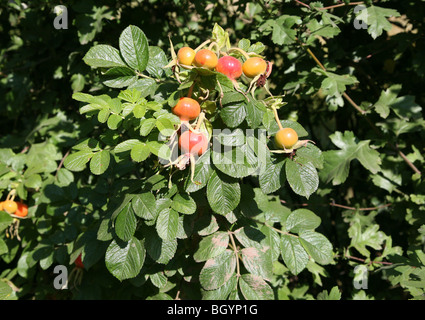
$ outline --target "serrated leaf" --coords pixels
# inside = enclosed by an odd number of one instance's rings
[[[332,262],[333,255],[332,250],[333,250],[332,245],[327,238],[323,235],[314,231],[304,231],[299,234],[299,239],[302,245],[306,250],[309,255],[318,263],[324,265],[328,264]]]
[[[143,193],[135,196],[132,200],[132,206],[134,211],[136,215],[142,218],[149,220],[155,219],[157,215],[156,199],[154,195],[151,193]]]
[[[393,25],[388,21],[387,17],[396,17],[400,16],[399,12],[393,9],[380,7],[372,5],[359,11],[359,13],[356,17],[356,19],[365,22],[368,26],[368,32],[374,40],[381,35],[385,31],[390,31]]]
[[[243,274],[239,279],[239,286],[242,293],[246,300],[274,300],[274,294],[272,289],[268,283],[264,281],[262,277],[256,275],[250,274]]]
[[[122,121],[123,120],[121,116],[116,114],[111,114],[108,119],[107,121],[107,125],[109,129],[114,130],[115,130],[118,128]]]
[[[149,46],[149,59],[148,63],[146,67],[146,71],[152,76],[157,77],[155,78],[160,78],[164,72],[164,68],[163,67],[167,65],[168,62],[167,57],[165,53],[160,47],[154,46]]]
[[[234,128],[240,125],[244,120],[246,116],[246,113],[245,104],[241,103],[239,104],[229,105],[224,107],[220,112],[220,116],[224,123],[230,128]]]
[[[130,67],[141,72],[145,70],[149,60],[149,52],[148,41],[143,31],[139,28],[135,26],[131,25],[122,31],[119,39],[119,43],[120,51],[124,59]]]
[[[297,237],[291,235],[287,235],[283,234],[281,238],[280,246],[283,260],[288,269],[295,275],[298,275],[301,271],[305,269],[309,260],[309,256]]]
[[[125,241],[129,241],[134,235],[136,229],[137,223],[136,217],[135,217],[130,203],[123,208],[116,218],[115,223],[115,231],[117,235],[121,240]]]
[[[311,162],[302,163],[291,160],[286,162],[285,169],[287,180],[293,191],[297,194],[303,196],[307,198],[317,190],[319,184],[319,180],[317,170]],[[296,158],[298,161],[300,160]]]
[[[171,207],[176,211],[185,214],[190,215],[194,213],[195,213],[196,209],[197,208],[196,203],[190,195],[186,194],[178,194],[173,197],[173,202],[171,203]]]
[[[262,191],[267,194],[277,191],[283,185],[286,180],[286,175],[285,170],[282,169],[284,164],[286,160],[282,161],[278,161],[274,162],[270,157],[266,161],[266,165],[264,169],[260,171],[259,178],[259,183]]]
[[[130,155],[133,160],[137,162],[140,162],[145,160],[149,157],[150,153],[149,147],[147,145],[143,144],[136,144],[131,150]]]
[[[239,203],[241,195],[240,185],[237,180],[229,177],[227,177],[214,171],[211,176],[208,182],[207,187],[207,198],[212,210],[219,214],[225,215],[236,208]]]
[[[193,176],[193,180],[197,183],[192,182],[190,175],[187,176],[185,183],[185,191],[189,193],[195,192],[205,187],[213,171],[211,167],[210,160],[210,149],[208,149],[202,156],[197,159],[195,167],[195,171]]]
[[[114,276],[120,281],[136,277],[139,273],[144,263],[146,255],[146,251],[141,241],[134,237],[133,237],[127,242],[113,240],[107,248],[105,258],[106,267],[111,273]]]
[[[202,296],[203,300],[226,300],[230,293],[233,291],[237,290],[238,277],[234,274],[226,283],[217,289],[213,290],[203,290],[202,292]]]
[[[245,267],[251,274],[259,276],[266,280],[271,280],[273,273],[272,268],[272,264],[271,253],[270,249],[264,251],[265,249],[260,250],[254,247],[247,247],[249,248],[244,248],[240,251],[241,255],[242,261]]]
[[[212,151],[212,155],[211,159],[216,168],[225,174],[231,177],[240,178],[245,177],[252,174],[258,170],[259,160],[256,156],[254,152],[247,144],[240,146],[232,148],[225,146],[221,146],[218,141],[214,140]]]
[[[331,139],[334,144],[342,150],[333,150],[327,151],[323,153],[325,158],[324,167],[320,172],[321,178],[327,182],[332,181],[333,185],[337,185],[343,183],[348,176],[351,161],[355,159],[359,160],[364,167],[375,174],[380,170],[381,159],[378,151],[371,149],[369,145],[370,141],[366,140],[358,141],[351,131],[345,131],[344,134],[338,131],[330,136]]]
[[[113,67],[104,73],[101,78],[103,84],[109,87],[114,88],[123,88],[127,87],[135,82],[138,78],[134,71],[127,67]]]
[[[128,151],[134,148],[135,146],[144,144],[139,140],[137,139],[129,139],[120,143],[114,148],[114,152],[116,153],[120,153]]]
[[[171,209],[161,210],[157,218],[156,225],[156,229],[159,235],[163,240],[168,241],[175,239],[177,235],[179,222],[179,217],[178,213],[174,210]]]
[[[317,228],[321,223],[320,217],[315,214],[311,211],[307,209],[297,209],[288,216],[286,220],[286,227],[287,231],[293,232],[295,233],[299,233],[306,230],[313,230]]]
[[[83,59],[85,63],[92,67],[98,68],[99,67],[105,68],[118,67],[126,67],[126,63],[122,59],[118,50],[112,46],[100,44],[101,45],[96,45],[91,48],[86,54]]]
[[[90,162],[90,169],[92,173],[96,175],[100,175],[102,174],[108,169],[110,161],[111,155],[110,157],[110,152],[107,150],[103,150],[96,153],[95,153]]]
[[[229,242],[229,234],[223,231],[219,231],[212,234],[202,239],[199,243],[199,247],[195,253],[194,253],[193,257],[196,262],[201,262],[206,261],[220,255],[225,251],[228,246]]]
[[[171,260],[175,254],[177,249],[177,238],[169,241],[162,240],[155,231],[155,229],[149,229],[144,233],[145,237],[145,244],[147,252],[152,259],[157,263],[163,264],[167,264]]]
[[[230,250],[226,249],[224,252],[214,258],[207,260],[202,269],[199,275],[199,280],[202,287],[206,290],[213,290],[217,289],[226,283],[231,277],[234,273],[236,268],[236,258],[234,252]]]
[[[64,167],[71,171],[76,171],[76,172],[84,170],[86,165],[94,155],[94,153],[90,150],[82,150],[71,154],[67,156],[64,162]]]

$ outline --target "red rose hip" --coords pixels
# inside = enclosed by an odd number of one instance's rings
[[[237,59],[231,56],[224,56],[219,59],[217,64],[216,67],[216,71],[221,73],[225,75],[232,80],[235,80],[239,78],[242,74],[242,66],[241,62]]]
[[[203,154],[208,148],[208,141],[206,137],[203,133],[198,133],[190,131],[186,131],[181,134],[181,135],[178,142],[180,150],[184,153],[196,154],[199,156]]]

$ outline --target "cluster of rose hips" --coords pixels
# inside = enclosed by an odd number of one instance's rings
[[[265,73],[268,65],[266,61],[259,57],[249,57],[243,64],[236,58],[229,55],[225,55],[219,58],[217,57],[216,53],[209,49],[202,49],[196,52],[191,47],[182,47],[177,54],[177,58],[180,65],[201,67],[216,71],[226,75],[229,79],[234,80],[240,78],[243,74],[249,78],[254,78],[257,76]]]
[[[258,56],[250,56],[245,52],[237,47],[231,49],[241,52],[245,58],[243,63],[238,59],[225,52],[218,51],[219,57],[213,50],[198,48],[195,50],[186,45],[178,50],[175,60],[170,65],[176,64],[186,69],[190,69],[195,67],[202,68],[218,72],[227,76],[233,83],[237,91],[239,91],[237,80],[243,75],[252,80],[247,93],[255,83],[258,87],[264,86],[265,81],[271,72],[271,63]],[[209,141],[203,132],[198,130],[203,120],[203,114],[199,102],[191,97],[191,89],[188,96],[180,98],[176,104],[172,108],[172,112],[179,117],[181,121],[188,129],[187,131],[178,130],[178,145],[183,155],[174,162],[182,170],[188,162],[194,160],[194,156],[200,156],[208,149]],[[280,130],[275,135],[275,144],[281,151],[280,152],[290,153],[300,145],[296,131],[291,128],[283,128],[274,108],[276,120]],[[189,122],[198,119],[194,130]]]
[[[26,217],[28,214],[28,206],[25,204],[21,202],[17,202],[12,200],[6,200],[2,202],[0,202],[0,211],[4,211],[12,215],[14,215],[20,217]]]

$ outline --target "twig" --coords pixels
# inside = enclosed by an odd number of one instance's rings
[[[62,167],[64,162],[66,158],[69,154],[71,150],[68,150],[67,152],[61,160],[61,162],[60,162],[55,174],[55,179],[57,176],[58,172],[61,168]]]
[[[366,261],[366,259],[364,259],[352,256],[345,254],[344,253],[344,258],[345,258],[349,259],[354,260],[365,263]],[[378,264],[389,265],[393,265],[393,263],[392,262],[380,261],[369,261],[368,264]]]
[[[384,208],[389,207],[393,204],[392,203],[381,205],[373,207],[369,207],[359,208],[347,206],[339,204],[336,204],[333,200],[331,203],[327,204],[308,204],[310,203],[293,204],[296,206],[300,206],[305,207],[311,205],[330,206],[337,207],[349,210],[358,211],[371,211],[380,209]],[[280,200],[281,203],[286,204],[286,201],[282,200]]]
[[[317,9],[322,10],[328,10],[333,9],[338,7],[349,6],[360,5],[365,3],[362,1],[359,2],[346,3],[342,3],[326,7],[320,8]]]
[[[392,205],[392,203],[387,204],[374,207],[359,208],[351,207],[334,203],[335,202],[332,202],[328,205],[341,208],[349,210],[367,211],[379,210],[377,209],[379,209],[388,207]]]
[[[312,8],[307,4],[303,3],[303,2],[298,0],[294,0],[295,2],[310,9]]]
[[[239,277],[241,276],[240,272],[239,257],[238,252],[233,236],[233,232],[229,231],[228,232],[229,235],[236,259],[236,272],[237,270],[236,276]]]

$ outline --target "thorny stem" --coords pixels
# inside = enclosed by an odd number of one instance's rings
[[[231,241],[231,243],[233,247],[234,253],[236,257],[236,272],[237,270],[236,276],[239,277],[241,276],[240,272],[239,257],[238,252],[235,241],[234,242],[233,232],[229,231],[228,232],[229,236]]]

